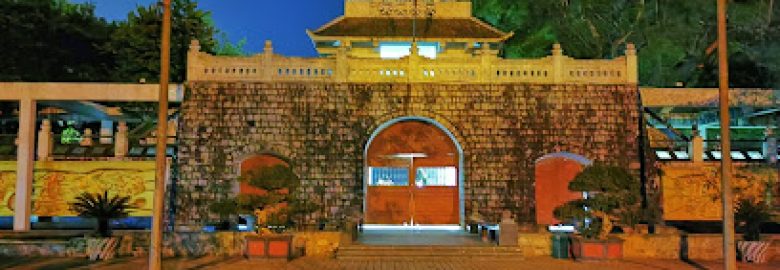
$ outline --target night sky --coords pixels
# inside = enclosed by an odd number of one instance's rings
[[[315,56],[316,53],[310,40],[305,31],[309,29],[313,30],[343,14],[343,8],[344,0],[198,0],[199,6],[202,10],[210,11],[217,28],[227,33],[229,39],[234,42],[247,37],[246,50],[253,53],[262,52],[264,40],[271,39],[274,44],[274,51],[281,54],[295,56]],[[96,5],[96,12],[98,16],[104,17],[109,20],[124,20],[129,12],[133,11],[137,5],[147,5],[157,0],[70,0],[74,2],[90,2]]]

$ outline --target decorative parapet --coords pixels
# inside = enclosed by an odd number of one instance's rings
[[[372,58],[363,58],[350,56],[347,47],[340,47],[332,57],[313,58],[287,57],[275,54],[270,42],[266,42],[266,47],[263,53],[247,57],[215,56],[201,51],[197,41],[192,42],[188,56],[188,81],[257,81],[278,82],[293,81],[298,82],[405,83],[521,83],[544,84],[637,84],[637,63],[635,50],[632,44],[628,45],[625,56],[609,60],[586,60],[574,59],[564,55],[558,44],[553,47],[553,55],[538,59],[502,59],[490,50],[483,50],[474,55],[465,55],[461,57],[443,57],[436,59],[430,59],[420,56],[414,49],[410,56],[395,60]]]

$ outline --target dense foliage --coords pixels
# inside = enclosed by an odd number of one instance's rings
[[[113,25],[94,15],[94,6],[83,4],[72,4],[64,0],[0,0],[0,38],[0,81],[106,81],[111,75],[110,69],[113,65],[112,58],[100,49],[115,29]]]
[[[129,14],[127,20],[119,23],[117,29],[112,34],[109,41],[104,49],[112,54],[117,64],[115,68],[115,81],[136,82],[143,77],[148,82],[155,82],[159,81],[160,59],[160,41],[162,17],[162,5],[152,4],[154,5],[138,7],[133,13]],[[208,12],[198,9],[196,2],[189,0],[172,0],[171,51],[171,82],[184,82],[186,74],[186,58],[191,40],[198,39],[203,50],[212,52],[216,45],[214,37],[216,31],[213,25],[208,20]]]
[[[70,209],[81,217],[93,218],[97,220],[98,224],[97,230],[98,234],[104,237],[108,237],[111,235],[109,227],[109,223],[110,219],[127,217],[131,207],[129,203],[130,197],[116,195],[109,197],[108,190],[101,194],[84,193],[78,196],[74,202],[70,203]]]
[[[548,54],[553,43],[560,42],[567,55],[578,58],[613,58],[621,55],[626,43],[631,42],[636,44],[639,51],[641,85],[672,86],[679,81],[690,87],[717,87],[716,20],[716,1],[702,0],[673,1],[667,0],[566,0],[544,1],[518,0],[474,0],[475,15],[505,31],[514,31],[515,35],[506,45],[504,53],[508,57],[540,57]],[[772,0],[742,0],[729,2],[729,45],[731,84],[737,87],[780,87],[780,41],[780,4]]]
[[[672,1],[668,0],[564,0],[543,1],[521,0],[473,0],[475,15],[505,31],[512,31],[516,34],[506,44],[503,54],[511,58],[547,56],[553,43],[561,43],[567,55],[578,58],[612,58],[621,56],[627,42],[635,43],[639,51],[641,84],[660,87],[673,86],[680,82],[689,87],[717,87],[716,21],[715,0]],[[159,70],[159,46],[161,7],[156,3],[136,9],[124,21],[112,22],[96,17],[92,4],[73,4],[65,0],[0,0],[0,34],[3,38],[0,49],[0,81],[107,81],[136,82],[142,78],[149,82],[157,82]],[[767,87],[780,88],[780,16],[780,4],[773,0],[734,0],[729,5],[729,44],[731,84],[735,87]],[[203,51],[227,55],[244,55],[245,40],[232,44],[215,28],[208,12],[199,9],[195,0],[173,0],[172,51],[171,80],[179,83],[185,79],[186,53],[191,39],[199,39]]]
[[[569,190],[588,193],[587,198],[575,200],[558,207],[554,211],[556,218],[568,222],[572,221],[578,224],[578,230],[585,238],[604,238],[611,230],[613,221],[628,227],[633,227],[639,222],[642,212],[640,205],[640,182],[627,170],[621,167],[601,164],[596,164],[587,167],[574,178],[569,184]],[[590,224],[586,224],[586,220],[590,221]]]
[[[313,212],[317,208],[304,200],[299,199],[298,188],[300,184],[299,178],[288,166],[280,165],[262,167],[249,171],[239,180],[261,191],[260,193],[240,194],[234,198],[218,201],[210,205],[210,210],[220,215],[224,218],[237,214],[253,214],[257,216],[260,227],[273,226],[289,226],[295,223],[302,223],[303,215]]]
[[[0,35],[4,38],[0,45],[0,81],[68,81],[137,82],[142,79],[148,82],[156,82],[159,76],[160,54],[160,39],[162,8],[158,3],[140,7],[129,13],[125,21],[109,22],[95,15],[95,7],[91,4],[74,4],[66,0],[0,0]],[[198,8],[195,0],[172,0],[171,71],[171,82],[183,82],[186,74],[186,56],[191,39],[199,39],[202,50],[213,53],[233,55],[244,54],[242,42],[231,44],[224,35],[215,28],[209,13]]]
[[[761,226],[762,224],[771,220],[770,208],[763,202],[744,199],[738,202],[735,214],[735,218],[737,225],[741,227],[743,232],[743,240],[748,241],[760,241],[760,236]]]

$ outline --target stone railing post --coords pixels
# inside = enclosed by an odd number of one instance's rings
[[[89,128],[85,128],[84,133],[82,137],[82,139],[80,143],[81,146],[92,146],[94,143],[93,137],[93,133],[91,129]]]
[[[490,43],[482,43],[480,50],[481,65],[478,78],[480,83],[488,83],[492,81],[491,78],[494,76],[492,71],[494,64],[494,60],[498,57],[490,51]]]
[[[199,71],[203,71],[203,67],[198,58],[200,51],[201,47],[198,39],[193,39],[195,40],[191,40],[191,44],[190,44],[187,56],[187,71],[186,75],[187,81],[191,81],[196,80],[201,78]]]
[[[555,84],[559,84],[563,82],[564,69],[563,65],[563,61],[565,57],[563,54],[563,50],[560,44],[557,43],[553,45],[552,54],[553,69],[552,73],[553,77],[553,81]]]
[[[694,136],[692,136],[691,141],[688,148],[688,154],[691,161],[695,163],[699,163],[703,162],[704,148],[703,139],[695,129],[694,132]]]
[[[774,135],[772,129],[768,127],[765,132],[765,141],[763,144],[762,150],[764,156],[767,163],[774,164],[778,162],[777,153],[778,146],[777,139]]]
[[[275,72],[273,64],[273,57],[274,53],[272,41],[267,39],[264,46],[262,62],[262,81],[271,81],[273,77],[274,72]]]
[[[344,83],[348,81],[349,77],[350,70],[349,69],[350,67],[346,42],[343,42],[337,50],[336,57],[336,66],[334,71],[335,79],[336,83]]]
[[[423,71],[419,65],[420,59],[419,52],[419,48],[417,47],[417,43],[412,43],[410,50],[410,54],[408,58],[407,65],[408,74],[410,82],[418,82],[422,80],[423,75]]]
[[[39,161],[42,161],[50,159],[52,151],[53,145],[53,141],[51,129],[51,121],[45,118],[42,122],[40,129],[38,133],[38,141],[37,156]]]
[[[626,49],[626,81],[627,84],[638,84],[638,62],[636,49],[634,43],[628,43]]]
[[[120,121],[115,134],[115,141],[114,156],[117,158],[122,158],[127,156],[128,152],[129,145],[128,134],[128,128],[125,121]]]

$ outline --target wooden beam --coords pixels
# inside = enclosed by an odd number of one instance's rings
[[[48,100],[57,101],[130,101],[153,102],[158,101],[159,93],[159,84],[132,84],[110,83],[37,83],[15,82],[0,82],[0,100],[11,101],[26,100],[24,99],[42,101]],[[184,91],[183,85],[171,85],[168,89],[168,96],[171,101],[176,102],[181,102]]]

